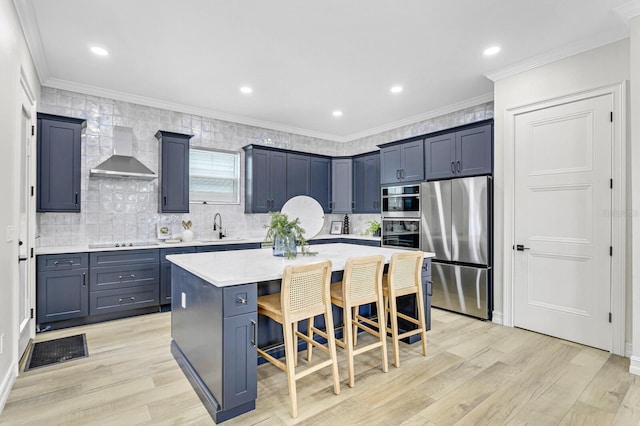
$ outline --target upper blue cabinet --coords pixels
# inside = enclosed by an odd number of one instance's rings
[[[424,178],[424,144],[422,139],[387,146],[380,148],[380,184],[388,184],[417,181],[422,181]]]
[[[381,195],[380,190],[380,155],[378,151],[370,154],[360,155],[353,158],[353,213],[380,213],[381,209],[380,202]]]
[[[425,163],[425,180],[492,174],[493,154],[493,137],[492,124],[486,124],[481,126],[473,127],[453,132],[446,133],[426,138],[424,155]]]
[[[37,118],[38,133],[37,138],[37,212],[81,212],[81,133],[84,120],[80,119],[38,113]]]
[[[244,147],[245,153],[245,213],[266,213],[272,211],[279,211],[286,201],[287,155],[285,152],[261,148],[253,145]]]
[[[182,134],[165,131],[158,131],[155,136],[159,140],[161,145],[160,154],[160,162],[161,166],[160,175],[160,186],[159,209],[160,213],[189,213],[189,143],[190,139],[193,135]]]

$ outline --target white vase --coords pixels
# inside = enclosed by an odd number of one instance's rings
[[[189,230],[191,229],[187,229],[183,231],[181,235],[181,240],[184,242],[188,242],[193,240],[193,231]]]

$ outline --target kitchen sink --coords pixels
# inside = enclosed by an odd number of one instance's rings
[[[243,241],[247,240],[245,238],[233,237],[224,237],[221,239],[207,238],[203,238],[197,239],[198,242],[205,243],[216,242],[221,243],[228,242]]]
[[[156,242],[126,242],[124,243],[102,243],[90,244],[87,246],[91,249],[102,248],[115,248],[122,247],[122,248],[131,247],[156,246],[160,244]]]

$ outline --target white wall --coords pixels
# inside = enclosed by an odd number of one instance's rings
[[[626,39],[554,62],[495,82],[494,100],[495,106],[495,195],[494,270],[494,305],[497,318],[503,318],[503,293],[506,280],[503,275],[504,261],[503,263],[504,250],[511,250],[511,244],[504,242],[505,228],[510,223],[510,219],[504,217],[504,206],[513,204],[505,188],[513,177],[505,175],[505,170],[513,158],[508,158],[508,153],[513,153],[513,140],[506,140],[504,132],[506,110],[618,83],[630,79],[629,67],[630,41]],[[626,334],[627,341],[631,340],[631,283],[628,275],[626,282],[627,301]],[[627,253],[627,264],[630,271],[630,258]],[[629,183],[629,168],[628,164],[627,180]],[[630,239],[626,247],[632,246]]]
[[[0,412],[4,404],[11,386],[17,374],[18,354],[18,331],[16,305],[18,286],[18,256],[17,241],[6,242],[6,227],[11,224],[16,228],[19,212],[16,194],[20,173],[15,161],[20,134],[19,78],[21,66],[25,72],[28,82],[38,98],[40,87],[33,63],[30,57],[13,4],[10,0],[0,0],[0,153],[0,198],[3,204],[0,210],[0,269],[2,276],[0,283],[0,335],[4,335],[4,350],[0,358]]]
[[[630,77],[632,81],[630,91],[630,125],[631,129],[629,160],[632,164],[640,164],[640,38],[640,15],[630,19],[631,32],[630,37],[631,44],[630,49]],[[636,313],[632,317],[631,329],[633,346],[630,367],[632,373],[640,375],[640,215],[635,214],[631,217],[633,227],[627,231],[632,239],[631,265],[632,271],[632,292],[628,294],[628,300],[632,301],[632,310]],[[629,167],[631,175],[630,187],[632,198],[631,208],[634,213],[640,212],[640,195],[638,191],[640,187],[640,167]]]

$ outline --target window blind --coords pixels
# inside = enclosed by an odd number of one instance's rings
[[[216,204],[239,204],[240,158],[239,153],[212,150],[201,148],[190,148],[190,163],[189,167],[190,183],[190,202],[204,202]]]

